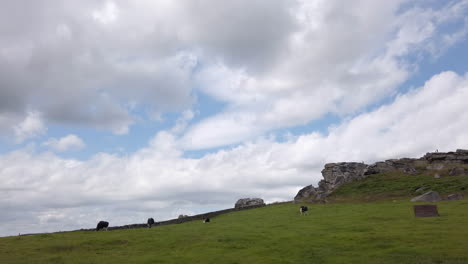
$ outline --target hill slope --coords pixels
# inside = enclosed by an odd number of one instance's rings
[[[327,163],[322,171],[323,180],[318,183],[318,187],[310,185],[301,189],[293,199],[297,202],[326,202],[339,196],[345,195],[360,199],[365,198],[368,194],[367,200],[371,200],[394,197],[415,195],[415,190],[431,190],[438,191],[444,194],[451,192],[458,192],[465,193],[468,188],[468,150],[458,149],[453,152],[436,152],[428,153],[420,158],[406,158],[385,160],[369,165],[362,162],[349,162]]]
[[[408,175],[402,172],[394,171],[370,175],[367,179],[352,182],[341,186],[326,198],[329,202],[360,201],[369,201],[399,199],[408,199],[428,191],[437,191],[443,197],[449,194],[456,193],[468,194],[468,176],[450,176],[439,178],[434,178],[433,173],[426,171],[419,172],[413,175]]]
[[[176,225],[162,226],[150,229],[137,229],[94,232],[75,232],[16,237],[0,238],[0,263],[205,263],[383,263],[468,263],[468,228],[468,201],[438,202],[440,217],[434,218],[414,218],[412,210],[412,203],[406,201],[390,202],[320,204],[310,205],[310,215],[300,216],[298,212],[298,205],[292,204],[273,205],[261,208],[231,213],[215,217],[211,223],[204,223],[197,221]]]

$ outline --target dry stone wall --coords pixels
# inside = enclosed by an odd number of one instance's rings
[[[247,207],[237,208],[233,208],[216,211],[200,214],[192,216],[188,216],[181,218],[173,219],[164,221],[156,222],[152,227],[158,226],[175,224],[179,224],[191,221],[199,220],[201,221],[207,218],[213,218],[220,215],[232,212],[245,210],[262,207],[267,206],[264,204],[262,205],[254,205]],[[109,226],[108,230],[131,229],[138,228],[147,228],[146,222],[141,224],[134,224],[119,226]],[[78,231],[95,231],[95,227],[91,229],[81,229]],[[112,224],[112,219],[109,219],[110,224]]]

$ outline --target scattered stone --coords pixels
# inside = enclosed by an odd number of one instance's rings
[[[433,191],[430,191],[423,194],[412,199],[411,198],[411,202],[423,201],[426,202],[436,202],[441,200],[440,196],[437,192]]]
[[[438,173],[437,172],[434,176],[434,178],[438,179],[443,177],[442,176],[442,175]]]
[[[413,205],[415,217],[435,217],[439,216],[437,206],[435,205]]]
[[[235,204],[235,208],[242,208],[254,206],[260,206],[265,205],[264,200],[259,198],[241,198],[243,199],[239,199]]]
[[[446,199],[443,200],[446,200],[451,201],[458,200],[462,200],[464,197],[464,195],[460,193],[456,193],[448,195]]]
[[[450,168],[448,175],[451,176],[463,176],[467,175],[467,170],[465,168],[461,167],[456,167],[451,169]]]

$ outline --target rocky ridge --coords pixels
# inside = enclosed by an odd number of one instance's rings
[[[424,166],[422,169],[433,171],[436,178],[442,177],[438,172],[450,166],[455,166],[449,170],[448,176],[461,176],[468,175],[468,170],[463,167],[455,167],[457,165],[468,164],[468,150],[459,149],[454,152],[438,152],[426,153],[423,157],[415,159],[413,158],[391,159],[368,165],[364,163],[351,162],[329,163],[325,165],[323,170],[321,171],[323,178],[318,184],[318,188],[311,185],[302,188],[297,194],[294,199],[295,202],[326,202],[325,198],[342,185],[351,182],[364,179],[371,175],[389,171],[400,171],[407,174],[415,174]]]

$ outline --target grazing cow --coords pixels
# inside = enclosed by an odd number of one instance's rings
[[[151,227],[155,222],[153,218],[148,218],[147,223],[148,228],[152,228]]]
[[[207,223],[210,222],[210,218],[205,218],[203,221],[203,223]]]
[[[306,206],[302,206],[301,205],[300,210],[301,215],[303,215],[307,214],[308,210],[308,207]]]
[[[96,231],[102,230],[100,229],[105,229],[107,232],[108,225],[109,227],[109,222],[103,221],[101,221],[97,224]]]

